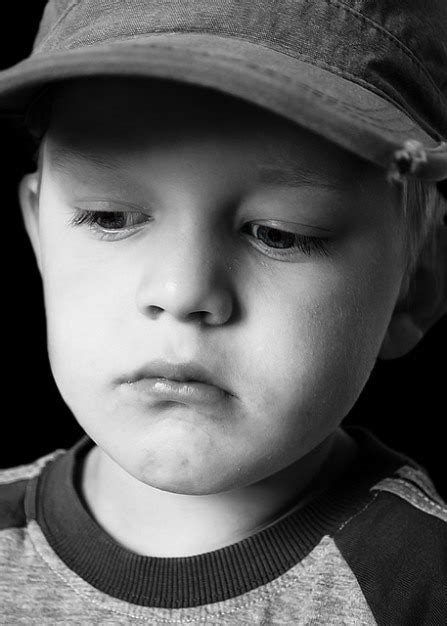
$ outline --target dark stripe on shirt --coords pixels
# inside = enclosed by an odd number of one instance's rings
[[[440,519],[418,509],[396,495],[386,492],[380,492],[366,510],[354,518],[334,536],[334,541],[356,577],[379,626],[447,625],[447,524]]]
[[[0,530],[11,528],[19,528],[26,526],[26,519],[24,507],[24,500],[26,488],[29,479],[23,479],[8,483],[0,484]]]

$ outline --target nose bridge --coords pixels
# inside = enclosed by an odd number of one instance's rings
[[[163,247],[164,258],[160,259],[160,278],[178,292],[184,299],[189,295],[192,300],[211,286],[216,280],[222,260],[218,241],[216,237],[196,219],[184,220],[180,227],[176,230],[171,242],[166,242]]]
[[[173,224],[166,224],[156,235],[156,245],[150,243],[137,293],[137,305],[141,312],[152,317],[160,316],[163,312],[179,319],[185,319],[189,316],[201,314],[214,323],[224,323],[231,313],[232,299],[226,268],[226,256],[223,252],[222,243],[216,235],[216,229],[196,216],[185,214]]]

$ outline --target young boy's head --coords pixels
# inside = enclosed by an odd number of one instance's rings
[[[193,84],[155,78],[106,76],[81,78],[58,83],[30,123],[45,117],[37,171],[25,176],[20,185],[20,200],[25,222],[43,280],[51,367],[61,394],[83,428],[106,454],[138,480],[163,490],[194,495],[218,493],[261,481],[326,445],[359,396],[378,357],[393,358],[411,351],[444,307],[435,278],[439,264],[433,246],[445,207],[434,180],[396,182],[381,165],[348,147],[349,141],[333,141],[332,130],[319,133],[314,119],[308,127],[251,102]]]

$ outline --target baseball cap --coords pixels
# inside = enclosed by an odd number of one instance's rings
[[[52,85],[72,79],[105,76],[163,78],[208,87],[265,108],[315,132],[363,158],[387,170],[388,178],[398,180],[407,175],[444,184],[447,177],[447,4],[445,0],[256,0],[48,0],[30,56],[0,73],[0,117],[23,120],[33,103]]]

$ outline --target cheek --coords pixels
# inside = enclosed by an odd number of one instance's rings
[[[274,410],[278,403],[288,404],[290,414],[302,407],[302,415],[314,420],[319,414],[323,419],[331,414],[339,421],[349,412],[367,380],[374,365],[393,307],[399,282],[397,273],[385,272],[382,264],[364,263],[342,268],[333,266],[327,271],[312,275],[302,272],[299,278],[282,284],[282,290],[253,310],[259,311],[251,344],[252,360],[260,394],[259,410],[264,404]]]
[[[128,324],[128,304],[132,293],[131,274],[123,268],[114,267],[109,256],[86,254],[85,248],[77,245],[73,239],[53,236],[50,231],[44,244],[43,269],[43,280],[47,325],[48,347],[52,369],[58,383],[64,392],[65,387],[75,387],[79,385],[87,390],[92,381],[102,373],[108,363],[114,359],[114,349],[119,346],[119,339]]]

